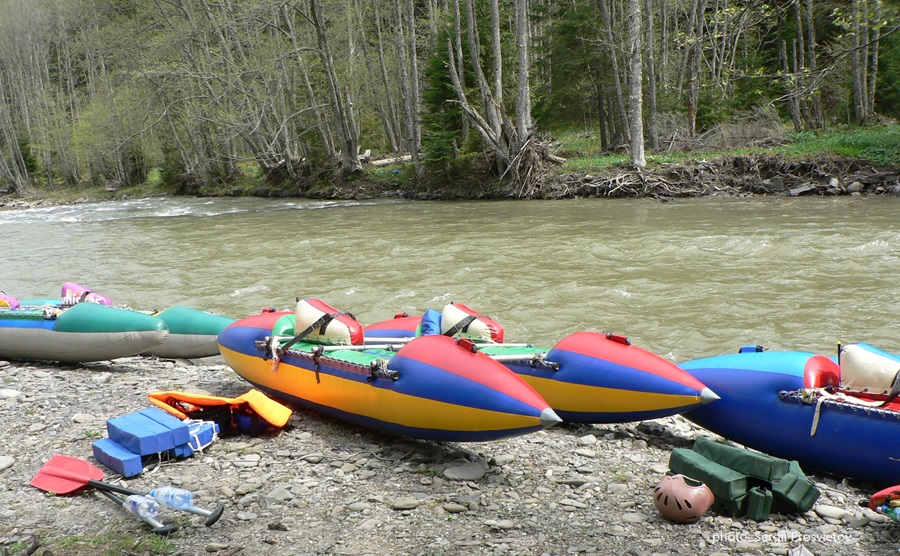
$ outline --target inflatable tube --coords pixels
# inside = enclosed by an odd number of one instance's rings
[[[298,300],[296,308],[296,314],[295,335],[307,331],[303,339],[312,342],[336,345],[358,345],[364,343],[362,326],[350,315],[338,311],[326,303],[318,299],[310,299],[306,300]]]
[[[144,351],[160,346],[166,339],[169,333],[165,322],[155,317],[138,312],[92,303],[81,303],[66,309],[24,309],[0,311],[0,358],[73,362],[101,361],[136,355]]]
[[[288,312],[266,312],[235,321],[218,336],[222,357],[239,375],[259,389],[277,398],[362,426],[390,433],[419,439],[462,442],[494,440],[534,432],[558,423],[560,419],[535,390],[500,364],[474,349],[471,342],[442,336],[425,336],[412,340],[396,352],[374,346],[353,345],[337,346],[299,340],[280,354],[276,364],[270,357],[273,327],[283,325]]]
[[[181,306],[173,306],[152,315],[165,321],[170,333],[165,342],[160,346],[142,353],[141,355],[165,358],[201,358],[219,355],[217,335],[235,320],[231,318]]]
[[[714,390],[720,397],[720,401],[683,413],[685,417],[701,427],[735,442],[776,457],[797,461],[806,468],[819,470],[868,482],[879,488],[900,483],[900,447],[886,439],[895,438],[900,430],[900,413],[891,405],[861,404],[835,396],[819,396],[815,390],[805,390],[811,369],[832,369],[825,374],[832,376],[838,373],[837,364],[827,357],[808,352],[761,352],[723,355],[682,363],[680,367]]]
[[[504,341],[504,331],[502,326],[491,318],[479,314],[465,305],[456,303],[450,303],[444,307],[441,314],[440,333],[451,337],[464,338],[480,341],[492,341],[500,343]]]

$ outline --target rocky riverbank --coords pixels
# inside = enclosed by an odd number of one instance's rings
[[[285,183],[277,186],[265,182],[240,191],[220,189],[201,190],[190,195],[223,196],[247,196],[344,200],[389,197],[425,200],[509,199],[515,198],[554,199],[586,197],[670,199],[714,195],[839,196],[885,195],[900,196],[900,166],[877,168],[864,161],[838,157],[817,157],[804,160],[788,160],[773,155],[712,156],[681,163],[661,163],[640,171],[626,165],[611,167],[598,174],[547,169],[533,180],[527,191],[508,182],[499,180],[485,172],[462,180],[439,176],[422,183],[375,181],[364,176],[328,184],[317,181],[314,186]],[[0,197],[0,208],[25,208],[44,205],[77,203],[169,194],[162,189],[124,187],[85,191],[77,189],[43,192],[38,190],[29,195]]]
[[[236,396],[251,388],[216,357],[198,362],[129,358],[111,362],[74,365],[0,362],[0,446],[0,554],[88,555],[101,554],[257,555],[474,554],[545,555],[672,554],[831,555],[896,554],[900,525],[857,504],[871,494],[871,488],[826,476],[812,475],[822,494],[813,510],[800,515],[773,515],[761,522],[709,513],[697,524],[679,526],[664,519],[653,506],[651,490],[665,473],[671,449],[690,446],[702,430],[680,417],[620,425],[560,426],[547,431],[497,442],[464,444],[421,442],[379,434],[297,408],[285,430],[256,437],[238,435],[221,438],[193,458],[150,466],[142,475],[123,483],[142,491],[172,483],[192,490],[202,507],[226,506],[222,520],[207,529],[199,516],[164,510],[160,516],[181,526],[178,532],[166,538],[154,536],[143,523],[94,493],[63,497],[50,496],[28,485],[34,474],[52,455],[65,454],[91,460],[91,442],[106,436],[105,420],[148,407],[146,393],[159,390],[203,390],[217,395]],[[106,468],[108,481],[118,478]]]

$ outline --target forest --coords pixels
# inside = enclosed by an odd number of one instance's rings
[[[191,193],[210,183],[225,190],[251,174],[274,189],[288,185],[301,193],[324,182],[354,180],[386,159],[401,159],[409,179],[423,183],[478,168],[526,196],[544,169],[563,162],[551,149],[555,133],[584,133],[604,151],[626,153],[633,167],[644,167],[647,154],[766,142],[766,127],[809,133],[876,123],[895,123],[900,116],[900,38],[897,2],[883,0],[0,0],[0,190],[22,195],[37,188],[125,187],[146,182],[151,174],[178,193]]]

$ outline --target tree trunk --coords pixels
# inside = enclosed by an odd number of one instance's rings
[[[797,94],[794,85],[794,76],[791,71],[788,60],[787,49],[787,45],[784,38],[783,25],[783,20],[780,11],[777,11],[778,54],[783,78],[785,95],[795,132],[801,131],[801,125]]]
[[[617,42],[614,38],[612,27],[612,16],[610,11],[609,0],[600,0],[604,23],[606,30],[606,39],[610,50],[612,75],[614,82],[616,102],[619,116],[617,119],[621,124],[621,128],[626,141],[630,143],[630,132],[627,114],[621,82],[621,77],[619,71],[616,50],[615,46]]]
[[[816,78],[817,65],[816,52],[816,39],[813,15],[814,15],[813,8],[814,0],[806,0],[806,10],[807,46],[808,54],[807,65],[813,79]],[[811,93],[811,104],[810,109],[814,127],[817,129],[823,126],[823,118],[821,104],[821,94],[817,86]]]
[[[692,11],[690,24],[691,40],[688,55],[688,66],[689,76],[687,104],[688,108],[688,134],[692,140],[696,138],[696,120],[698,111],[700,82],[700,63],[702,55],[702,45],[706,0],[695,0],[692,5]]]
[[[462,36],[461,29],[461,14],[459,4],[459,0],[453,0],[454,10],[454,44],[457,60],[459,60],[459,65],[457,77],[463,89],[466,87],[465,73],[462,62],[463,58]],[[461,125],[461,139],[463,143],[467,142],[469,130],[469,118],[463,113]]]
[[[492,47],[493,77],[493,89],[492,93],[495,102],[502,107],[503,103],[502,68],[502,55],[500,31],[499,6],[499,0],[490,0],[491,43]]]
[[[421,163],[419,151],[421,150],[421,132],[419,112],[420,108],[419,76],[418,72],[417,37],[415,19],[415,5],[414,0],[407,0],[408,24],[409,74],[411,113],[410,130],[411,138],[411,154],[416,176],[421,178],[424,174],[424,168]]]
[[[356,125],[346,107],[338,83],[337,75],[328,41],[324,20],[318,0],[309,0],[311,18],[316,31],[319,49],[319,54],[325,71],[327,83],[331,98],[332,110],[342,149],[340,158],[342,169],[346,174],[360,173],[362,169],[358,154],[358,148],[359,144]]]
[[[529,76],[530,68],[529,52],[530,32],[528,17],[529,0],[516,0],[516,22],[518,57],[518,74],[516,108],[516,122],[519,141],[523,141],[532,131],[530,80]]]
[[[646,166],[644,151],[643,119],[642,112],[642,50],[640,0],[628,0],[627,27],[627,39],[629,50],[629,115],[631,158],[632,163],[635,167],[642,168]]]
[[[874,117],[875,113],[875,95],[877,79],[879,58],[880,40],[881,0],[872,0],[874,13],[867,23],[871,28],[870,39],[872,43],[870,50],[867,93],[868,93],[867,108],[867,113],[869,117]]]
[[[650,137],[651,149],[655,151],[659,149],[658,117],[657,100],[657,86],[653,37],[655,33],[651,0],[645,0],[645,4],[647,28],[645,33],[646,41],[645,47],[647,55],[648,99],[648,109],[649,115],[648,130]]]
[[[862,125],[866,120],[866,96],[864,92],[865,68],[865,63],[861,55],[862,44],[860,20],[861,16],[860,0],[852,0],[851,16],[852,20],[851,24],[853,33],[852,38],[852,46],[853,50],[850,57],[851,63],[851,67],[853,111],[854,119],[857,124]]]
[[[373,0],[374,14],[376,29],[378,54],[380,73],[384,95],[383,101],[385,108],[384,126],[390,147],[391,152],[398,152],[400,149],[398,128],[400,127],[399,122],[395,114],[391,81],[388,75],[384,46],[382,24],[378,0]]]

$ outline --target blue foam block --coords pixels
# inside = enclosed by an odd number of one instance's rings
[[[162,452],[172,449],[176,445],[172,430],[139,413],[132,413],[120,417],[108,420],[107,427],[109,437],[131,451],[143,456]]]
[[[173,443],[176,446],[189,442],[190,438],[189,426],[176,417],[156,407],[150,407],[138,412],[140,414],[166,427],[172,431],[173,435]]]
[[[94,457],[101,463],[125,477],[132,477],[140,474],[143,470],[142,460],[140,455],[130,451],[120,444],[108,438],[105,438],[94,442],[92,445]]]
[[[107,431],[109,438],[126,448],[128,450],[139,455],[157,453],[157,444],[156,439],[136,423],[127,415],[107,420]]]

